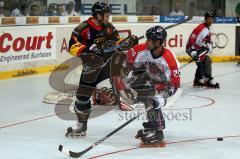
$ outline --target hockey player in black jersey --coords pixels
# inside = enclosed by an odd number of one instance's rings
[[[110,7],[106,3],[100,2],[96,2],[92,7],[92,17],[85,21],[81,23],[73,30],[69,43],[69,53],[74,56],[81,58],[82,62],[83,68],[80,79],[79,86],[76,93],[76,99],[74,110],[76,114],[77,118],[77,127],[69,127],[65,136],[68,137],[81,136],[85,136],[86,134],[88,118],[91,111],[91,103],[90,98],[92,94],[95,89],[97,84],[106,79],[110,78],[110,74],[111,64],[111,59],[114,53],[104,53],[104,45],[108,40],[115,41],[116,45],[124,41],[123,39],[120,39],[117,31],[115,27],[109,22],[108,22],[110,14]],[[138,40],[136,36],[130,36],[128,39],[132,45],[137,44]]]

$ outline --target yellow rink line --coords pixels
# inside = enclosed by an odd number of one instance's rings
[[[45,74],[51,72],[55,69],[60,70],[65,70],[69,67],[68,66],[50,65],[45,65],[47,66],[43,66],[32,68],[27,68],[18,70],[2,71],[0,73],[0,80],[4,80],[14,78],[24,77],[29,76],[41,74]],[[239,62],[240,60],[240,56],[212,56],[212,58],[213,62],[217,63],[222,62]],[[179,62],[184,63],[188,62],[190,59],[190,57],[186,56],[179,56],[177,57],[179,61]]]
[[[60,69],[61,67],[59,68],[58,66],[60,65],[48,65],[46,66],[42,66],[33,68],[29,68],[17,70],[12,70],[8,71],[0,72],[0,80],[10,79],[13,78],[17,78],[29,76],[41,74],[45,74],[51,72],[55,69],[60,70],[64,70],[68,67],[62,67],[62,69]]]
[[[228,63],[235,62],[239,62],[240,60],[240,56],[210,56],[213,62],[215,63],[228,62]],[[177,56],[177,57],[179,61],[179,62],[184,63],[188,62],[188,61],[192,59],[188,56]]]

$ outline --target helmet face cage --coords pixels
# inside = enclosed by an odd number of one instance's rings
[[[105,13],[110,13],[111,10],[109,5],[103,2],[96,2],[92,7],[91,11],[92,9],[92,14],[95,18],[97,14],[102,14],[103,15]]]
[[[146,35],[147,39],[150,39],[154,41],[160,40],[160,44],[163,45],[166,39],[167,35],[167,33],[163,27],[159,26],[154,26],[156,27],[153,27],[147,30]]]

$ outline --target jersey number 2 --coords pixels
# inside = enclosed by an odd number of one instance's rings
[[[179,70],[173,70],[173,76],[175,77],[179,77],[180,75],[180,74]]]

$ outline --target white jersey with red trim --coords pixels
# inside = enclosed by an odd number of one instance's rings
[[[134,47],[129,50],[128,51],[126,61],[127,59],[127,63],[133,63],[135,60],[138,54],[139,53],[144,50],[148,48],[147,47],[146,43],[140,43],[142,44],[138,44],[134,46]]]
[[[126,66],[126,67],[131,66],[139,67],[143,65],[148,66],[146,67],[148,75],[156,81],[157,80],[155,87],[157,91],[165,90],[167,81],[168,86],[172,86],[167,88],[172,90],[168,90],[173,94],[169,94],[170,96],[174,94],[178,89],[180,85],[179,67],[180,65],[175,56],[171,51],[165,48],[161,56],[157,58],[153,58],[150,51],[147,48],[146,44],[138,44],[128,51],[127,57],[125,62]],[[134,106],[134,103],[131,103],[135,97],[136,95],[134,92],[130,87],[129,83],[126,81],[128,81],[128,77],[124,76],[117,76],[114,78],[114,82],[116,90],[121,94],[120,103],[120,108],[123,110],[132,110],[133,108],[129,109],[129,105]],[[157,98],[160,102],[163,98],[157,95]],[[130,93],[126,90],[131,90]],[[129,99],[131,100],[126,100]]]
[[[136,58],[139,53],[147,48],[146,44],[144,43],[140,43],[142,44],[138,44],[134,46],[134,47],[129,50],[128,50],[126,58],[124,62],[123,63],[123,67],[129,68],[129,67],[131,68]],[[118,91],[126,89],[126,87],[127,83],[126,83],[124,78],[120,76],[115,76],[117,77],[113,77],[114,82],[115,86],[115,87]]]
[[[186,47],[187,50],[198,50],[202,47],[203,47],[206,42],[211,42],[211,33],[209,27],[204,23],[202,23],[198,25],[192,32],[190,36],[187,44]]]
[[[176,90],[180,85],[179,69],[180,65],[173,52],[165,48],[163,53],[161,57],[154,59],[151,54],[149,50],[147,48],[146,44],[142,43],[144,44],[139,44],[134,46],[133,48],[129,50],[127,55],[126,62],[128,66],[125,67],[127,67],[131,65],[136,65],[134,66],[139,67],[141,65],[147,65],[148,67],[148,72],[149,76],[153,78],[155,80],[160,80],[159,82],[163,81],[161,80],[166,80],[173,86],[174,86]],[[129,87],[124,78],[120,76],[118,76],[114,78],[115,88],[119,91],[123,90]],[[161,86],[158,88],[161,89]],[[158,67],[160,68],[162,69],[158,69]],[[164,83],[162,86],[164,87]]]
[[[148,76],[152,79],[158,83],[164,83],[166,82],[171,84],[176,88],[177,88],[181,85],[180,84],[179,67],[180,65],[173,52],[166,48],[164,48],[162,55],[156,58],[153,57],[150,51],[151,50],[146,49],[138,53],[138,54],[134,62],[134,67],[137,68],[141,67],[143,65],[145,66]]]

